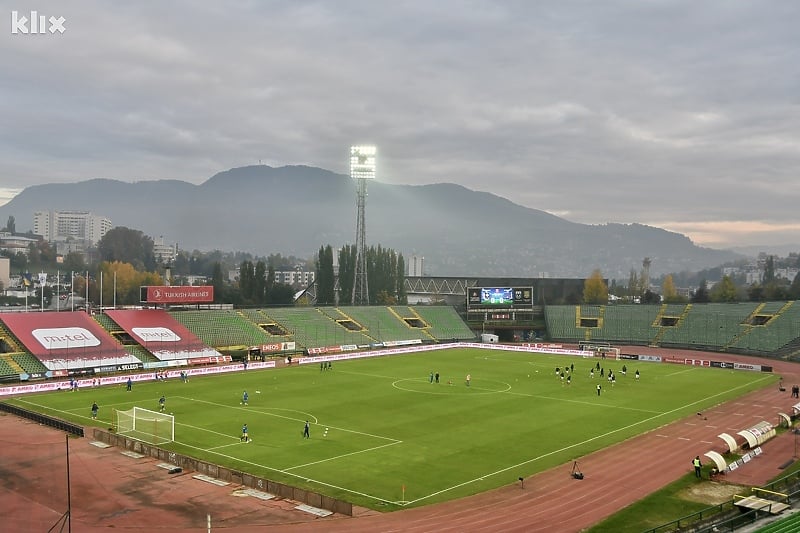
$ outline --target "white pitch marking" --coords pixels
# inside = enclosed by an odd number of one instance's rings
[[[657,414],[648,418],[595,436],[559,449],[551,451],[521,462],[484,475],[484,477],[489,477],[508,472],[509,470],[516,469],[524,465],[535,462],[553,455],[564,452],[569,450],[606,437],[652,421],[675,412],[686,409],[702,402],[706,402],[716,397],[729,393],[734,390],[746,387],[753,384],[745,384],[730,390],[719,393],[703,399],[698,400],[663,413]],[[478,480],[480,478],[475,478],[432,493],[406,503],[413,504],[436,496],[445,492],[465,486]]]
[[[402,441],[398,441],[386,444],[352,452],[328,458],[320,460],[285,468],[285,471],[289,471],[295,469],[313,465],[333,460],[337,460],[346,457],[363,453],[368,452],[387,447],[402,443]]]

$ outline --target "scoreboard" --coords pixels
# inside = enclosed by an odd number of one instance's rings
[[[532,297],[533,291],[532,287],[471,287],[467,289],[467,309],[495,308],[532,307]]]

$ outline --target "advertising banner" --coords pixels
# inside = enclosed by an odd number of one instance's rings
[[[180,304],[203,303],[213,303],[214,299],[214,291],[213,286],[145,286],[141,288],[142,303],[163,303]]]

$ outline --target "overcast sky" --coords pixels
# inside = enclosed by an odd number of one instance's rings
[[[199,184],[221,170],[253,164],[307,164],[347,174],[349,145],[369,142],[378,146],[378,180],[397,184],[458,183],[581,223],[640,222],[687,234],[699,244],[715,247],[800,242],[800,1],[565,1],[239,1],[98,1],[0,0],[0,198],[32,184],[79,181],[99,177],[131,181],[175,178]],[[64,34],[22,35],[19,20],[31,12],[64,20]]]

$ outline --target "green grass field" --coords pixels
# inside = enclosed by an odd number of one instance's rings
[[[480,349],[454,349],[334,363],[331,370],[321,371],[318,364],[195,378],[186,384],[180,381],[136,383],[130,393],[122,386],[34,395],[12,400],[15,404],[89,426],[109,427],[114,422],[114,409],[123,410],[136,406],[158,411],[158,397],[166,395],[166,411],[175,415],[175,442],[163,447],[281,482],[288,483],[376,509],[389,510],[458,498],[507,484],[557,465],[564,465],[584,455],[772,383],[779,378],[773,374],[629,361],[603,361],[606,370],[613,369],[618,376],[614,387],[596,373],[592,380],[588,370],[600,360]],[[554,367],[575,364],[571,385],[561,384]],[[239,439],[242,425],[247,422],[252,442],[243,444]],[[98,421],[91,421],[90,407],[95,400],[100,406]],[[301,437],[306,419],[311,423],[311,439]],[[429,383],[430,372],[440,372],[440,383]],[[240,405],[243,390],[249,392],[249,405]],[[632,373],[639,368],[642,378],[636,382]],[[627,364],[628,376],[621,376],[621,365]],[[602,395],[596,395],[597,382],[603,385]],[[467,373],[472,377],[469,388],[465,383]]]

